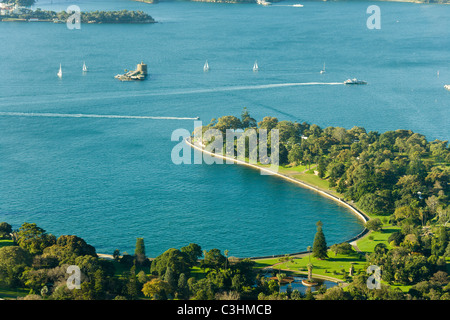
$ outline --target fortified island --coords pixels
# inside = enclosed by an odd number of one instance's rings
[[[138,80],[141,81],[146,79],[148,73],[147,72],[147,64],[142,63],[138,64],[136,70],[133,71],[129,71],[125,70],[126,73],[116,75],[115,78],[120,80],[123,81],[134,81]]]

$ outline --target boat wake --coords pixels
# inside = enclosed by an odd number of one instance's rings
[[[282,83],[255,85],[227,86],[199,89],[183,89],[173,90],[153,91],[145,90],[147,91],[127,92],[109,92],[93,93],[82,96],[78,95],[68,94],[45,95],[37,97],[35,96],[32,97],[34,105],[39,104],[50,104],[61,99],[66,102],[73,101],[71,102],[90,101],[111,99],[134,98],[138,98],[181,95],[189,95],[215,93],[223,92],[261,90],[287,87],[310,86],[328,86],[343,85],[343,82],[304,82],[302,83]],[[15,97],[10,97],[0,98],[0,105],[8,106],[19,105],[26,105],[31,103],[23,96],[18,99]]]
[[[68,118],[95,118],[118,119],[141,119],[164,120],[198,120],[198,117],[171,117],[149,116],[143,116],[121,115],[109,115],[87,114],[72,114],[50,113],[35,113],[13,112],[0,112],[0,116],[23,117],[45,117]]]
[[[138,96],[153,96],[176,95],[194,94],[209,93],[222,92],[233,91],[252,90],[256,90],[276,88],[287,87],[304,86],[327,85],[343,85],[343,82],[331,82],[327,83],[323,82],[308,82],[304,83],[284,83],[274,84],[256,85],[238,86],[220,87],[207,89],[187,90],[181,90],[162,92],[135,94]]]

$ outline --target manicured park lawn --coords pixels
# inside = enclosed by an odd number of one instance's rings
[[[293,172],[298,172],[300,173],[305,171],[309,168],[307,166],[301,165],[297,165],[299,166],[291,167],[279,167],[279,172],[284,174],[289,173],[295,171]]]
[[[0,240],[0,248],[5,246],[9,246],[14,245],[13,241],[11,240]]]
[[[384,243],[387,247],[388,249],[392,249],[388,242],[388,238],[392,233],[400,230],[400,227],[392,226],[384,226],[382,232],[372,232],[367,236],[357,241],[357,246],[361,251],[366,252],[373,252],[375,246],[380,243]]]
[[[321,276],[336,278],[343,281],[351,266],[352,264],[356,274],[360,271],[365,271],[365,266],[366,264],[364,256],[357,253],[346,255],[340,254],[336,255],[332,252],[328,251],[329,258],[325,260],[321,260],[311,257],[311,262],[313,265],[313,274]],[[284,271],[290,271],[296,273],[303,274],[307,274],[307,266],[309,262],[308,255],[301,258],[295,258],[288,261],[279,263],[280,259],[266,259],[257,261],[257,267],[263,268],[272,265],[275,270],[280,269]]]
[[[0,298],[3,299],[11,298],[15,299],[18,297],[23,297],[29,294],[30,290],[29,289],[21,288],[16,289],[6,288],[0,287]]]

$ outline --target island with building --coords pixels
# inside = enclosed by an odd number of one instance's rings
[[[116,75],[115,78],[120,80],[123,81],[140,81],[145,80],[148,74],[147,65],[142,62],[138,64],[136,70],[132,70],[132,71],[125,70],[125,73]]]

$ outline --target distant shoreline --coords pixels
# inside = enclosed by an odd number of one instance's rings
[[[257,0],[181,0],[184,2],[197,2],[218,3],[242,4],[257,4]],[[372,0],[375,2],[398,2],[405,3],[428,4],[445,4],[450,5],[450,0],[444,0],[447,2],[430,2],[415,0]],[[173,0],[167,0],[169,1],[161,0],[132,0],[132,1],[145,3],[150,4],[156,4],[162,2],[176,2]],[[303,2],[363,2],[356,0],[351,1],[347,0],[306,0]],[[279,0],[270,2],[273,3],[284,2],[284,0]]]
[[[96,24],[152,24],[157,22],[149,15],[142,11],[130,11],[126,10],[116,11],[100,11],[79,12],[79,23]],[[57,12],[48,10],[40,10],[39,8],[34,11],[26,9],[19,13],[11,13],[0,17],[0,21],[5,22],[42,22],[65,23],[68,21],[75,21],[75,18],[70,19],[72,15],[64,11]]]

